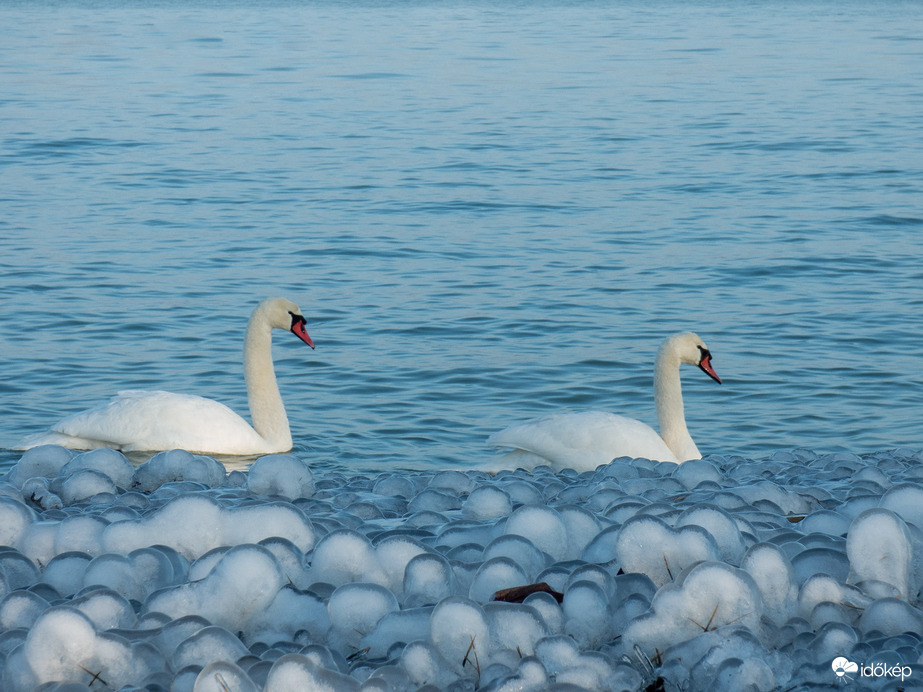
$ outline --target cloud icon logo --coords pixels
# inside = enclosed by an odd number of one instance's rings
[[[849,673],[854,673],[858,672],[859,667],[857,663],[850,661],[844,657],[838,657],[832,661],[832,668],[835,674],[839,677],[843,677]]]

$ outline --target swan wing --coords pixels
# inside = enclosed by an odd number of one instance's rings
[[[656,431],[640,421],[606,412],[590,411],[556,413],[513,426],[492,435],[488,440],[489,444],[541,457],[556,468],[574,468],[580,470],[591,470],[618,457],[645,458],[660,461],[677,461]]]
[[[51,433],[71,439],[71,443],[63,446],[85,448],[81,443],[112,447],[126,451],[150,451],[180,448],[192,452],[238,454],[260,453],[265,451],[265,442],[242,417],[223,404],[198,396],[160,391],[125,390],[120,392],[113,398],[94,407],[67,417],[53,427]]]

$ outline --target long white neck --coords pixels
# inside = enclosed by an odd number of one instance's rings
[[[659,350],[655,366],[654,392],[661,438],[680,461],[702,458],[688,431],[685,420],[680,377],[680,357],[667,341]]]
[[[254,312],[248,325],[244,346],[244,360],[245,378],[253,427],[258,434],[275,449],[291,449],[292,441],[289,423],[276,379],[273,365],[271,347],[271,326],[264,311],[260,305]]]

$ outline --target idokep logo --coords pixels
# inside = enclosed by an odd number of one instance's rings
[[[859,668],[858,664],[850,661],[844,657],[838,657],[832,661],[832,668],[836,676],[840,678],[852,676],[848,674],[853,674],[858,672]]]
[[[876,662],[869,664],[860,664],[850,661],[844,657],[837,657],[831,664],[834,674],[839,678],[851,680],[858,676],[862,678],[899,678],[902,682],[911,676],[913,669],[909,666]]]

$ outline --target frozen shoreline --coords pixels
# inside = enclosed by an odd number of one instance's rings
[[[0,581],[0,681],[4,690],[29,690],[47,682],[170,690],[347,689],[642,690],[662,679],[666,689],[806,689],[855,677],[876,690],[914,683],[923,652],[920,595],[923,579],[923,453],[900,450],[858,456],[793,450],[761,460],[713,456],[679,465],[623,459],[591,471],[432,471],[355,474],[314,470],[290,454],[263,457],[247,472],[227,471],[215,460],[178,451],[158,455],[136,468],[112,449],[76,454],[55,446],[28,451],[0,484]],[[496,590],[543,581],[564,596],[560,604],[548,593],[532,593],[522,604],[491,601]],[[857,668],[832,667],[842,657]]]

